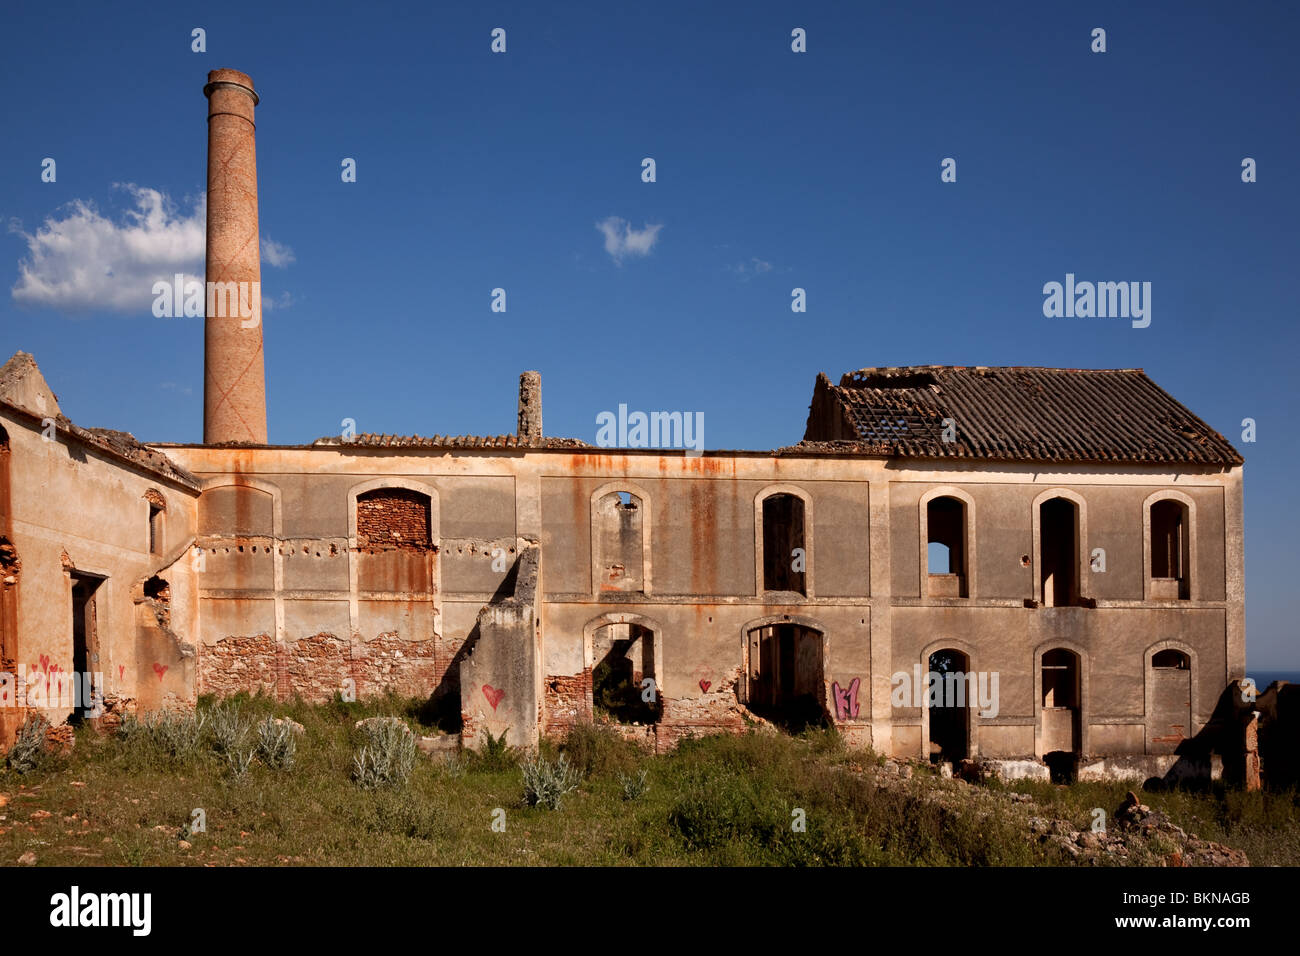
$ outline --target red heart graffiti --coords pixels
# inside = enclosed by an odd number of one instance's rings
[[[482,691],[495,712],[500,701],[504,696],[505,692],[504,689],[497,689],[488,684],[483,684]]]
[[[698,682],[702,692],[707,693],[711,685],[711,681],[702,679]]]
[[[119,679],[122,679],[124,675],[124,665],[119,665]]]
[[[158,677],[161,682],[169,666],[154,662],[153,668]]]
[[[41,670],[48,673],[50,666],[50,659],[48,655],[43,654],[38,656]]]

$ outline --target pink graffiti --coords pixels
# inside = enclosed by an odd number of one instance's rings
[[[158,677],[159,680],[162,681],[167,670],[169,669],[167,665],[163,665],[159,663],[155,662],[153,668]]]
[[[833,682],[832,687],[837,719],[841,720],[856,719],[859,713],[858,693],[860,685],[860,678],[854,678],[850,683],[847,689],[842,689],[837,682]]]

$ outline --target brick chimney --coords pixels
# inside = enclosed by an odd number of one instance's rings
[[[204,349],[204,443],[266,444],[267,440],[261,299],[254,110],[259,101],[250,77],[236,69],[211,70],[203,91],[209,102],[208,139],[206,263],[206,308]]]
[[[518,421],[517,434],[520,441],[525,444],[536,444],[542,437],[542,409],[540,373],[536,371],[525,371],[520,377],[518,409]]]

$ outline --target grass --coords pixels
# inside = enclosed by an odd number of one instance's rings
[[[685,741],[672,755],[647,756],[605,727],[579,726],[563,742],[544,743],[538,756],[554,765],[562,755],[578,785],[552,808],[526,804],[522,755],[496,739],[483,755],[417,759],[405,783],[368,790],[351,781],[359,740],[353,724],[366,716],[401,716],[417,734],[434,734],[436,718],[422,724],[420,703],[395,698],[314,706],[246,696],[232,703],[253,729],[268,717],[289,717],[304,726],[290,765],[276,769],[257,756],[242,775],[232,771],[226,752],[257,748],[257,731],[245,737],[228,713],[213,719],[213,701],[200,702],[200,742],[192,747],[189,723],[150,732],[147,719],[122,738],[102,738],[82,729],[73,753],[22,774],[0,771],[0,865],[11,865],[29,849],[41,865],[647,865],[1048,865],[1067,863],[1052,846],[1029,840],[1020,824],[937,806],[908,788],[877,789],[870,776],[881,757],[849,750],[832,730],[809,731],[794,737],[763,731]],[[1246,850],[1255,864],[1300,862],[1295,795],[1169,792],[1141,798],[1193,833]],[[1019,783],[1011,787],[1085,828],[1095,805],[1113,811],[1128,786],[1091,784],[1066,788]],[[204,811],[207,832],[188,832],[196,808]],[[918,772],[915,787],[928,786],[929,776]],[[504,812],[505,832],[492,827]]]

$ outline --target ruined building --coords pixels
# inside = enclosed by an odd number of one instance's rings
[[[356,435],[291,446],[267,444],[261,322],[209,313],[205,331],[204,444],[141,444],[125,433],[79,427],[66,419],[31,356],[18,352],[0,372],[0,621],[4,670],[44,698],[51,719],[84,716],[85,705],[52,697],[77,672],[99,672],[109,710],[191,704],[198,695],[258,691],[325,701],[337,693],[418,695],[471,746],[488,730],[525,746],[583,720],[606,719],[647,746],[664,750],[685,735],[743,728],[748,720],[831,721],[851,740],[898,756],[1082,762],[1116,758],[1161,773],[1203,732],[1228,685],[1245,674],[1241,455],[1138,369],[871,367],[815,383],[804,440],[776,451],[703,452],[603,448],[543,435],[540,377],[522,376],[516,433],[497,437]],[[209,74],[208,280],[222,284],[259,279],[252,80],[234,70]],[[930,672],[977,676],[937,686],[968,695],[936,700],[928,691]],[[0,740],[11,740],[25,707],[0,707]]]

